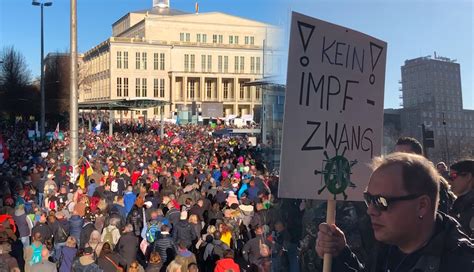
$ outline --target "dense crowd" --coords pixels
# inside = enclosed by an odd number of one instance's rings
[[[111,137],[104,133],[99,134],[88,132],[81,134],[79,178],[75,177],[68,161],[69,138],[66,132],[64,141],[45,143],[28,140],[23,132],[28,125],[18,124],[16,128],[5,129],[3,137],[8,142],[9,158],[1,167],[4,230],[10,235],[2,235],[3,254],[7,253],[26,271],[75,271],[144,271],[197,271],[236,271],[240,269],[250,271],[269,271],[271,262],[279,263],[285,251],[285,256],[293,254],[286,265],[296,267],[296,244],[292,242],[284,224],[272,207],[277,204],[273,193],[276,188],[276,177],[268,175],[258,147],[251,146],[246,137],[215,138],[206,127],[166,125],[163,140],[157,133],[157,128],[128,133],[120,132]]]
[[[25,131],[33,125],[27,122],[1,123],[1,147],[4,154],[8,154],[0,164],[0,271],[234,271],[320,271],[320,259],[315,256],[330,253],[348,267],[335,266],[338,271],[397,271],[400,265],[385,263],[385,270],[367,270],[359,262],[370,261],[376,247],[374,240],[385,242],[376,223],[375,238],[372,226],[395,199],[369,193],[377,182],[371,179],[365,199],[367,206],[343,201],[337,205],[338,227],[322,224],[317,232],[317,226],[325,220],[325,205],[307,201],[283,201],[277,198],[278,177],[266,169],[260,145],[254,147],[245,136],[231,137],[213,137],[211,128],[206,126],[165,124],[163,137],[159,136],[160,128],[152,122],[146,126],[134,124],[116,124],[116,132],[112,137],[105,133],[88,132],[84,127],[80,134],[80,159],[76,170],[68,166],[70,137],[66,131],[64,140],[41,141],[29,139]],[[439,211],[443,219],[459,226],[459,240],[448,240],[463,246],[457,255],[463,258],[458,264],[474,256],[472,240],[474,225],[474,160],[466,160],[452,165],[449,172],[445,164],[439,164],[436,179],[437,188],[433,216]],[[419,143],[408,137],[399,141],[395,150],[400,152],[419,153]],[[406,268],[415,263],[402,261],[413,255],[396,250],[396,259]],[[397,158],[399,165],[409,160],[424,165],[421,156]],[[414,172],[431,171],[435,167],[426,165]],[[302,222],[308,217],[311,224],[302,227]],[[414,261],[425,253],[416,251]],[[390,253],[379,258],[392,260]],[[416,226],[429,216],[423,214]],[[360,259],[351,259],[355,252]],[[422,190],[413,196],[423,195]]]

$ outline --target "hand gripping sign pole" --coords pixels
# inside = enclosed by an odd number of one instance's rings
[[[363,201],[363,192],[371,172],[368,165],[374,156],[380,155],[382,138],[384,81],[387,44],[380,40],[356,31],[293,12],[292,16],[288,62],[279,188],[279,197],[288,198],[327,200],[327,221],[329,225],[335,224],[336,200]],[[331,271],[331,255],[324,255],[324,272]]]

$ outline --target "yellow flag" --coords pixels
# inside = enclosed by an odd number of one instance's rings
[[[85,189],[85,180],[84,173],[80,174],[78,182],[78,186],[83,189]]]

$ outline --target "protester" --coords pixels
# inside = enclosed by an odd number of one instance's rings
[[[368,213],[371,219],[375,237],[379,243],[373,251],[369,262],[363,266],[359,262],[346,243],[345,234],[335,225],[321,224],[319,228],[316,250],[320,258],[325,254],[331,254],[333,258],[333,271],[378,271],[383,270],[398,271],[410,271],[416,268],[422,270],[451,271],[472,271],[474,267],[474,245],[470,239],[457,228],[457,222],[452,218],[444,214],[437,213],[437,206],[439,195],[439,175],[431,162],[418,155],[395,153],[383,158],[374,159],[372,172],[364,198],[368,206]]]
[[[450,168],[451,170],[449,176],[450,183],[453,191],[457,196],[457,198],[452,207],[450,214],[458,220],[462,227],[464,232],[469,236],[474,239],[474,160],[464,160],[454,163]]]
[[[77,244],[76,240],[73,236],[69,236],[66,241],[64,247],[62,247],[59,259],[57,261],[59,264],[59,272],[67,272],[72,270],[72,265],[77,253]]]
[[[81,272],[85,271],[90,272],[101,272],[103,271],[95,262],[93,254],[94,253],[93,248],[89,247],[86,247],[83,252],[83,256],[82,256],[74,261],[72,267],[72,271],[77,272]]]

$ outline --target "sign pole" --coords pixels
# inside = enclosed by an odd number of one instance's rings
[[[326,222],[329,226],[335,224],[336,212],[336,200],[332,199],[328,199],[327,202],[327,215]],[[323,272],[331,272],[332,266],[332,255],[330,254],[325,254],[323,260]]]

